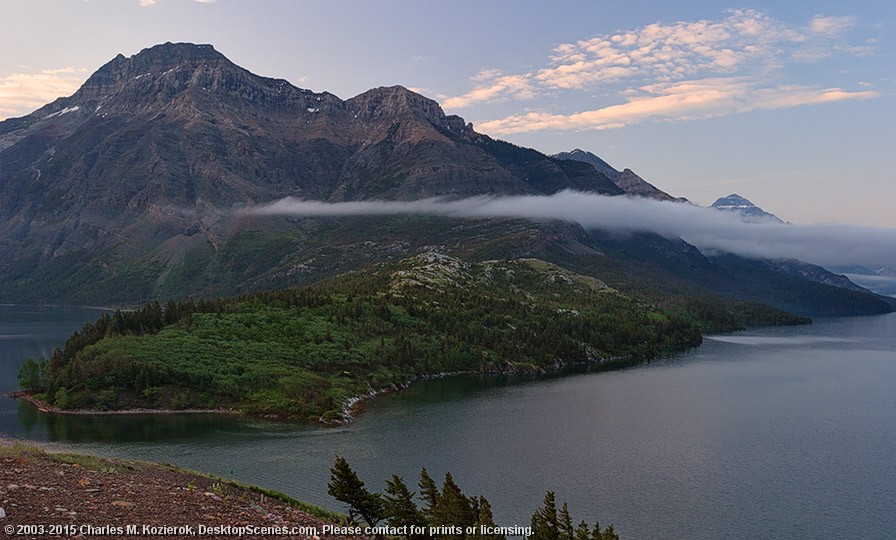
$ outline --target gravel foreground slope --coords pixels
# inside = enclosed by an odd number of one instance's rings
[[[72,454],[51,453],[29,444],[0,439],[0,530],[4,531],[0,538],[217,538],[361,538],[323,534],[327,525],[343,521],[342,516],[292,499],[282,494],[165,465]]]

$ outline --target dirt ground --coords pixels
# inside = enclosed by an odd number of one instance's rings
[[[360,538],[324,534],[326,524],[332,524],[336,517],[311,509],[323,517],[315,517],[299,508],[297,503],[281,501],[274,493],[160,465],[134,461],[112,460],[79,455],[47,453],[36,447],[0,440],[0,527],[4,532],[0,538],[190,538],[328,538],[339,539]]]

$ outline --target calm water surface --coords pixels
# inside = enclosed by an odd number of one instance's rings
[[[100,417],[47,415],[9,398],[0,398],[0,432],[83,452],[168,462],[274,488],[321,505],[340,509],[326,494],[326,482],[334,454],[343,454],[369,484],[380,489],[382,480],[396,472],[414,484],[423,465],[435,476],[450,470],[466,493],[487,495],[502,525],[526,524],[548,488],[569,502],[574,518],[613,523],[625,539],[716,539],[841,537],[875,539],[893,538],[896,525],[896,315],[887,316],[823,320],[809,327],[765,329],[709,338],[698,350],[624,371],[581,374],[537,380],[515,380],[469,377],[423,382],[397,395],[374,399],[358,422],[337,430],[208,415]],[[24,356],[47,353],[82,323],[99,315],[97,311],[0,306],[0,391],[15,388],[15,374]]]

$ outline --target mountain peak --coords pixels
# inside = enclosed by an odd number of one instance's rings
[[[422,116],[434,124],[441,125],[445,123],[445,115],[440,105],[435,101],[399,85],[384,87],[379,87],[369,90],[350,99],[346,103],[348,109],[354,111],[358,118],[367,121],[396,116],[407,113],[411,113]]]
[[[627,168],[620,172],[614,168],[605,161],[593,153],[576,148],[569,152],[563,152],[550,156],[556,159],[578,161],[590,164],[596,170],[604,175],[629,195],[651,198],[656,200],[671,201],[676,199],[646,181],[636,174],[632,170]]]
[[[568,152],[563,152],[550,156],[556,159],[580,161],[591,164],[597,171],[602,173],[614,181],[619,177],[620,173],[605,161],[593,153],[578,148]]]
[[[168,42],[144,49],[129,57],[119,54],[96,71],[79,90],[76,96],[82,99],[97,99],[114,94],[123,88],[127,83],[147,76],[169,73],[178,68],[185,68],[192,71],[204,66],[230,66],[237,68],[226,57],[217,51],[209,44],[175,43]]]
[[[181,65],[189,65],[193,67],[203,64],[212,64],[229,63],[225,56],[215,50],[213,46],[209,44],[175,43],[169,42],[144,49],[129,57],[119,54],[109,62],[100,68],[88,81],[97,77],[104,78],[144,73],[161,68],[167,69]]]
[[[725,197],[717,199],[710,207],[724,211],[735,212],[740,214],[742,220],[751,223],[787,223],[774,215],[765,211],[746,198],[736,193],[732,193]]]

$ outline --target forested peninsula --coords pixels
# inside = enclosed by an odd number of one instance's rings
[[[75,334],[48,358],[27,359],[20,373],[21,386],[34,398],[60,411],[80,411],[226,409],[254,415],[335,423],[346,420],[352,398],[401,387],[418,378],[447,373],[545,373],[573,363],[591,363],[606,369],[629,366],[661,353],[699,345],[702,338],[696,323],[623,295],[593,277],[579,275],[537,259],[470,263],[432,251],[408,259],[344,274],[309,287],[251,294],[229,299],[155,302],[138,309],[107,314]]]

